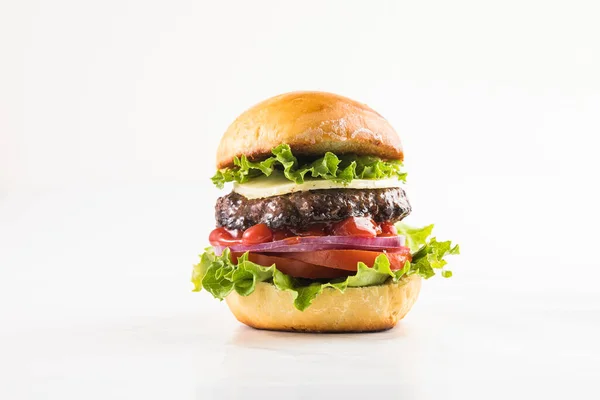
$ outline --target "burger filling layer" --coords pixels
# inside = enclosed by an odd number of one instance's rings
[[[459,253],[459,249],[448,241],[440,242],[430,237],[433,225],[422,228],[413,228],[399,222],[412,211],[405,192],[399,184],[406,177],[400,160],[383,160],[375,156],[337,155],[328,152],[322,157],[310,160],[296,158],[285,143],[272,150],[273,156],[261,161],[251,161],[243,155],[234,159],[232,167],[219,170],[212,180],[219,188],[228,182],[234,182],[234,191],[218,199],[215,210],[216,226],[209,236],[210,244],[193,270],[192,279],[196,291],[204,289],[221,300],[234,291],[243,296],[249,296],[254,290],[257,282],[266,282],[291,293],[297,310],[305,310],[324,289],[344,291],[349,287],[359,287],[392,283],[398,284],[408,276],[416,274],[424,278],[432,277],[438,269],[445,278],[451,276],[451,272],[444,269],[446,255]]]
[[[341,221],[350,217],[367,217],[378,223],[394,223],[401,220],[410,213],[411,207],[405,193],[402,188],[364,190],[360,189],[339,189],[317,190],[290,193],[285,195],[250,200],[240,194],[233,192],[218,199],[215,211],[216,223],[218,227],[224,227],[230,230],[244,230],[262,223],[275,230],[284,229],[301,230],[317,223],[328,223]]]

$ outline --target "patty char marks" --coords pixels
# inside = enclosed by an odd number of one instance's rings
[[[238,229],[243,230],[260,223],[265,223],[272,229],[280,229],[288,227],[301,228],[315,223],[339,221],[349,217],[370,217],[377,222],[398,222],[410,213],[411,207],[403,189],[399,188],[389,188],[387,189],[331,189],[296,192],[279,196],[250,200],[239,194],[234,192],[222,197],[217,200],[215,214],[217,226],[233,230]]]

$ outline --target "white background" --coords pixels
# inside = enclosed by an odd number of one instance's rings
[[[600,392],[593,383],[600,375],[600,263],[598,259],[598,149],[600,141],[600,9],[595,1],[409,2],[302,1],[207,2],[197,1],[0,1],[0,398],[299,398],[324,396],[429,398],[552,397],[599,398]],[[219,192],[211,186],[216,146],[227,125],[246,108],[267,97],[291,90],[326,90],[367,103],[392,121],[404,143],[413,213],[406,222],[418,225],[435,222],[438,236],[459,242],[464,253],[452,261],[453,279],[428,281],[414,310],[395,330],[375,335],[295,335],[258,332],[238,325],[223,305],[204,294],[190,294],[189,272],[213,225],[213,204]]]

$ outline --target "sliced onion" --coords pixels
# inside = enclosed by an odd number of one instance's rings
[[[300,252],[339,249],[350,249],[380,251],[385,250],[392,253],[405,245],[405,237],[400,235],[398,236],[369,238],[353,236],[321,236],[293,237],[271,242],[252,245],[234,244],[226,246],[213,246],[216,254],[220,255],[223,250],[227,247],[234,252],[263,252],[261,253],[276,252],[282,253],[289,252]]]

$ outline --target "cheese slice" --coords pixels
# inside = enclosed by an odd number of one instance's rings
[[[274,174],[269,177],[263,176],[251,179],[248,183],[239,183],[235,182],[233,186],[233,191],[242,195],[248,199],[256,199],[282,195],[295,192],[313,190],[336,189],[369,189],[392,188],[401,187],[402,182],[395,178],[391,178],[378,180],[372,179],[354,179],[348,184],[339,183],[328,180],[320,179],[306,179],[304,183],[298,184],[285,178],[284,176]]]

